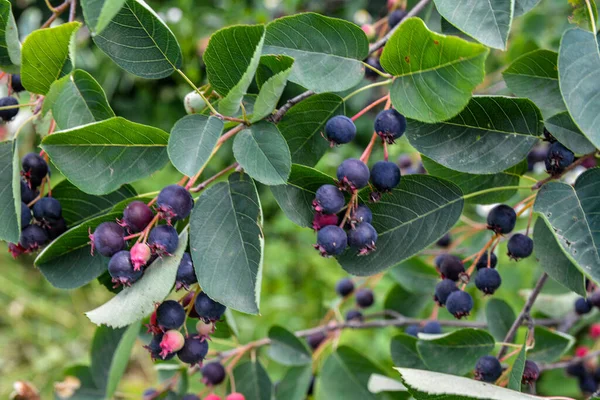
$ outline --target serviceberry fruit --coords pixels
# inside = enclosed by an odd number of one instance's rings
[[[440,247],[445,248],[449,247],[452,242],[452,241],[451,237],[449,233],[446,233],[445,235],[436,242],[436,245]]]
[[[515,226],[517,217],[515,212],[513,208],[507,205],[502,204],[493,208],[489,213],[487,217],[487,227],[496,233],[503,234],[511,233]]]
[[[352,220],[356,222],[357,223],[365,222],[371,224],[372,222],[373,216],[371,211],[368,206],[364,205],[360,205],[353,211],[352,216]]]
[[[226,398],[226,400],[245,400],[245,398],[243,394],[239,393],[230,393]]]
[[[449,295],[447,300],[446,305],[447,310],[458,319],[460,319],[465,316],[468,316],[473,307],[473,300],[470,294],[466,292],[458,290],[454,292]]]
[[[328,120],[325,126],[325,133],[332,146],[336,144],[344,144],[348,143],[352,141],[356,135],[357,130],[355,125],[353,121],[349,118],[345,116],[341,115],[337,115]]]
[[[195,309],[200,318],[206,321],[214,322],[220,320],[226,310],[226,306],[223,305],[211,299],[205,292],[201,292],[196,298],[195,303]]]
[[[151,259],[152,254],[150,247],[145,243],[141,242],[135,244],[131,249],[130,256],[134,271],[140,271],[142,266],[145,266],[147,262]]]
[[[194,394],[187,394],[183,396],[181,400],[200,400],[202,399],[198,396]]]
[[[391,30],[393,28],[404,19],[407,14],[404,10],[397,9],[388,15],[388,25]]]
[[[317,211],[314,216],[312,226],[315,231],[319,230],[326,226],[333,225],[337,225],[339,221],[338,215],[334,214],[324,214]]]
[[[465,271],[464,265],[461,259],[456,256],[452,255],[447,255],[442,261],[440,267],[440,271],[443,278],[449,279],[453,281],[458,281],[462,275]]]
[[[483,268],[487,268],[488,266],[488,252],[484,252],[480,258],[479,259],[476,265],[476,269],[479,270]],[[498,260],[496,254],[491,252],[490,263],[489,267],[494,269],[497,265]]]
[[[439,322],[437,321],[428,321],[423,328],[422,332],[428,334],[441,334],[442,332],[442,328]]]
[[[346,297],[354,291],[354,282],[349,278],[343,278],[338,281],[336,285],[335,289],[338,295],[342,297]]]
[[[350,158],[341,163],[337,170],[337,178],[341,187],[346,190],[353,191],[363,188],[368,184],[370,173],[368,168],[365,163],[358,159]]]
[[[364,222],[358,224],[352,229],[348,230],[347,237],[348,245],[358,250],[358,255],[365,255],[370,253],[375,250],[375,244],[377,240],[378,236],[376,231],[371,224]]]
[[[47,222],[44,224],[43,228],[48,235],[50,241],[55,239],[64,233],[68,230],[67,225],[65,219],[61,217],[61,218]]]
[[[492,356],[482,356],[477,362],[474,373],[476,380],[492,383],[496,381],[500,377],[502,373],[502,367],[499,361],[496,357]]]
[[[586,375],[587,373],[586,369],[582,361],[577,363],[571,364],[566,367],[566,371],[568,375],[575,377],[582,377]]]
[[[374,124],[375,132],[385,141],[390,144],[392,144],[403,135],[406,130],[407,124],[406,118],[404,116],[394,109],[388,109],[380,112],[376,117]]]
[[[182,348],[177,353],[178,358],[183,362],[192,365],[200,365],[206,356],[208,352],[208,343],[205,339],[189,336],[185,338],[185,342]]]
[[[0,119],[6,122],[11,120],[19,113],[19,108],[12,108],[8,109],[0,110]],[[15,106],[19,103],[17,99],[13,97],[9,96],[7,97],[0,98],[0,107]]]
[[[104,222],[98,226],[90,237],[92,241],[92,253],[95,250],[103,256],[110,257],[124,249],[125,245],[124,234],[123,228],[115,222]]]
[[[345,206],[345,199],[343,193],[334,185],[327,184],[322,186],[317,190],[313,204],[315,211],[324,213],[325,214],[336,214]]]
[[[166,330],[178,329],[182,326],[185,320],[186,313],[182,305],[174,300],[166,300],[157,307],[156,312],[156,320],[157,324],[161,329]]]
[[[384,72],[379,59],[375,57],[369,57],[366,62],[367,64],[376,70],[381,71],[379,72]],[[370,68],[365,68],[365,77],[368,79],[374,80],[380,77],[380,75],[376,72]]]
[[[31,211],[27,205],[23,202],[21,202],[21,213],[20,217],[21,221],[21,227],[22,229],[28,225],[30,224],[32,218]]]
[[[533,250],[534,244],[533,240],[527,236],[523,234],[518,233],[513,235],[509,240],[507,245],[509,257],[515,260],[517,260],[528,257],[532,254]]]
[[[439,272],[441,268],[441,266],[444,260],[449,257],[453,257],[450,255],[445,253],[437,256],[434,260],[434,264],[436,268],[437,271]]]
[[[162,189],[157,198],[156,203],[161,216],[169,221],[184,219],[190,214],[194,204],[191,194],[184,187],[174,184],[176,185],[170,185]]]
[[[148,205],[141,201],[134,201],[129,203],[123,212],[123,218],[121,222],[121,225],[127,228],[130,232],[135,233],[140,232],[145,229],[148,224],[150,223],[154,216],[152,211]]]
[[[160,355],[163,359],[170,354],[176,353],[183,348],[185,339],[181,333],[177,330],[167,330],[164,334],[160,343],[161,350]]]
[[[502,281],[500,275],[496,269],[488,268],[483,268],[478,271],[475,279],[475,283],[476,287],[484,293],[490,295],[494,293],[500,286]]]
[[[203,382],[207,385],[213,386],[222,383],[226,377],[226,373],[225,369],[221,363],[217,361],[205,364],[201,369],[202,377],[203,375]]]
[[[597,290],[593,292],[589,298],[590,303],[594,306],[598,308],[600,308],[600,290]]]
[[[26,252],[27,250],[19,244],[9,243],[8,246],[9,253],[13,256],[12,257],[16,259],[18,257]]]
[[[545,162],[547,172],[554,176],[560,174],[569,166],[574,162],[575,158],[574,153],[559,142],[555,142],[549,147]]]
[[[43,197],[36,202],[33,207],[33,214],[36,220],[41,221],[50,222],[48,221],[56,220],[62,217],[62,208],[60,203],[57,199],[50,197]]]
[[[407,169],[411,167],[413,162],[411,156],[407,154],[400,155],[397,161],[398,166],[402,169]]]
[[[367,288],[362,288],[357,290],[355,296],[357,305],[362,308],[367,308],[373,305],[374,303],[374,294],[372,290]]]
[[[108,271],[112,278],[112,281],[115,285],[115,287],[121,286],[129,286],[141,278],[143,271],[139,270],[136,271],[133,266],[131,261],[130,252],[126,250],[122,250],[113,255],[110,260],[108,266]]]
[[[155,255],[156,254],[160,256],[165,255],[172,255],[176,251],[179,241],[177,231],[170,225],[160,225],[153,228],[150,232],[148,239],[148,244]]]
[[[177,271],[176,282],[176,290],[180,290],[182,287],[189,291],[189,286],[197,283],[197,279],[191,257],[189,253],[185,252],[182,258]]]
[[[348,245],[348,238],[346,232],[340,227],[333,225],[328,225],[317,232],[317,244],[313,246],[325,257],[338,255],[344,252]]]
[[[444,306],[446,303],[449,295],[459,289],[454,281],[449,279],[444,279],[438,283],[435,288],[435,292],[434,299],[440,306]]]
[[[537,381],[539,377],[540,372],[539,368],[535,362],[528,360],[526,360],[523,374],[522,379],[522,383],[529,385]]]
[[[388,192],[395,188],[400,183],[401,177],[400,168],[395,163],[387,161],[379,161],[371,167],[370,178],[373,185],[379,192]]]
[[[34,189],[38,187],[41,183],[43,179],[48,173],[48,165],[42,156],[36,153],[29,153],[23,157],[22,162],[22,166],[23,174],[26,179],[29,183],[30,188]]]
[[[27,225],[21,232],[20,236],[19,245],[27,251],[33,251],[38,249],[42,246],[48,242],[48,236],[46,231],[37,225]]]
[[[21,199],[24,203],[28,204],[32,202],[39,194],[39,191],[35,190],[32,190],[29,186],[25,181],[21,180],[20,185],[21,183]]]
[[[405,328],[405,332],[406,334],[411,336],[418,337],[418,333],[420,333],[421,332],[421,328],[417,325],[410,325]]]
[[[363,315],[360,311],[356,310],[350,310],[346,313],[345,318],[345,319],[347,322],[352,321],[362,321],[363,319]]]
[[[585,298],[581,297],[575,301],[575,312],[579,315],[583,315],[588,313],[591,312],[593,306],[589,300]]]
[[[221,400],[221,397],[215,394],[210,394],[206,396],[205,396],[204,400]]]
[[[316,350],[326,339],[327,337],[325,333],[321,332],[317,332],[310,335],[306,338],[307,343],[312,350]]]
[[[590,394],[596,392],[597,388],[597,384],[593,376],[593,375],[590,374],[586,372],[587,373],[583,376],[579,378],[579,385],[580,389],[583,393]]]
[[[25,89],[22,84],[21,78],[20,74],[12,74],[11,77],[11,86],[13,91],[18,93],[24,91]]]
[[[600,336],[600,324],[596,323],[594,324],[592,324],[589,329],[589,335],[594,339],[598,339]]]
[[[160,345],[163,339],[164,333],[160,332],[153,336],[149,344],[144,346],[150,353],[152,360],[160,359],[163,360],[169,360],[173,358],[177,353],[170,353],[165,356],[161,356],[162,349]]]
[[[197,322],[196,326],[196,330],[199,338],[206,338],[210,337],[211,334],[214,333],[215,327],[213,323],[207,323],[201,319]],[[195,308],[191,311],[195,313]]]

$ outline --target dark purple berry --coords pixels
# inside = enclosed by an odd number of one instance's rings
[[[422,332],[428,334],[441,334],[442,332],[442,328],[439,322],[437,321],[428,321],[423,328]]]
[[[169,330],[176,329],[180,328],[183,324],[185,320],[186,314],[184,309],[182,305],[176,301],[172,300],[166,300],[157,307],[156,314],[156,321],[158,326],[164,330]]]
[[[11,77],[11,86],[13,91],[18,93],[24,91],[25,89],[22,84],[21,78],[20,74],[12,74]]]
[[[55,239],[67,231],[68,229],[65,219],[61,217],[61,218],[55,220],[49,221],[42,227],[47,233],[50,240],[54,240]]]
[[[551,145],[549,149],[546,157],[545,164],[547,172],[554,176],[560,174],[569,166],[574,162],[575,158],[574,153],[559,142],[556,142]]]
[[[310,335],[306,338],[307,343],[312,350],[316,350],[327,338],[326,334],[322,332],[317,332]]]
[[[400,155],[397,161],[398,166],[402,169],[407,169],[411,167],[413,162],[411,156],[407,154]]]
[[[368,206],[364,205],[359,205],[354,211],[352,215],[352,220],[356,222],[357,223],[365,222],[371,224],[372,222],[373,216],[371,211]]]
[[[338,295],[342,297],[345,297],[351,294],[354,290],[354,282],[349,278],[343,278],[338,281],[336,285],[335,289]]]
[[[50,197],[43,197],[36,202],[33,207],[33,214],[36,220],[41,221],[49,221],[56,220],[62,217],[62,208],[60,203],[57,199]]]
[[[145,203],[141,201],[134,201],[129,203],[123,212],[123,216],[122,225],[128,228],[129,232],[135,233],[140,232],[145,229],[148,224],[150,223],[154,216],[152,211],[149,206]]]
[[[469,315],[473,307],[473,300],[470,294],[466,292],[458,290],[452,293],[448,297],[446,303],[446,307],[448,311],[458,319]]]
[[[108,266],[108,271],[112,278],[112,281],[116,287],[123,285],[124,286],[129,286],[141,278],[143,274],[142,270],[135,271],[131,262],[130,252],[126,250],[122,250],[113,255],[110,260]]]
[[[157,198],[157,203],[158,209],[162,216],[169,221],[184,219],[190,214],[194,204],[191,194],[184,187],[177,185],[169,185],[161,190]]]
[[[522,383],[529,385],[537,381],[539,377],[540,372],[539,368],[535,362],[528,360],[526,360],[523,374],[522,379]]]
[[[496,269],[488,268],[483,268],[478,271],[475,279],[475,283],[476,287],[484,293],[490,295],[494,293],[500,286],[502,281],[500,275]]]
[[[367,288],[362,288],[357,290],[355,296],[357,305],[362,308],[367,308],[373,305],[374,303],[374,294],[372,290]]]
[[[578,315],[582,315],[587,314],[591,311],[593,306],[589,300],[585,298],[581,297],[575,301],[575,311]]]
[[[19,244],[27,251],[33,251],[38,249],[45,244],[48,240],[48,235],[42,228],[37,225],[27,225],[22,231],[20,237]]]
[[[187,394],[183,396],[181,400],[201,400],[200,397],[194,394]]]
[[[160,225],[153,228],[150,232],[148,239],[148,244],[154,253],[160,256],[165,255],[172,255],[176,251],[179,241],[177,231],[170,225]]]
[[[163,350],[160,345],[164,337],[164,333],[160,332],[153,336],[150,342],[147,346],[144,346],[150,353],[152,360],[169,360],[173,358],[176,354],[175,352],[170,353],[164,356],[160,355]]]
[[[405,334],[416,337],[418,337],[418,333],[422,332],[421,331],[421,328],[417,325],[410,325],[405,328]]]
[[[586,369],[583,363],[584,362],[576,362],[578,363],[571,364],[566,367],[566,371],[568,375],[575,377],[582,377],[586,375],[587,373]]]
[[[379,72],[384,72],[384,71],[380,63],[380,62],[379,58],[373,57],[369,57],[366,61],[367,64],[376,70],[381,71]],[[365,78],[369,79],[374,80],[380,77],[380,74],[379,74],[370,68],[365,68]]]
[[[380,112],[377,116],[374,124],[375,132],[384,140],[391,145],[404,134],[407,126],[407,122],[404,116],[394,109],[388,109]]]
[[[182,258],[177,271],[176,282],[176,289],[179,290],[182,288],[188,290],[190,285],[197,283],[197,279],[191,257],[189,253],[185,252]]]
[[[358,250],[358,255],[365,255],[370,253],[375,250],[375,244],[377,240],[378,236],[376,231],[371,224],[365,222],[357,224],[354,228],[349,230],[347,234],[348,239],[348,245]]]
[[[334,185],[327,184],[320,186],[316,193],[313,203],[314,210],[326,214],[336,214],[345,206],[345,199],[343,193]]]
[[[439,272],[441,268],[441,266],[444,260],[448,257],[452,257],[452,256],[446,253],[438,255],[436,258],[435,257],[434,264],[435,266],[437,271]]]
[[[478,261],[476,265],[476,269],[479,270],[483,268],[487,268],[488,266],[488,252],[484,252]],[[495,268],[496,266],[498,261],[497,257],[495,253],[491,253],[490,262],[489,268]]]
[[[225,306],[213,300],[205,293],[201,292],[197,297],[195,301],[195,309],[197,313],[203,320],[212,322],[220,320],[226,310]]]
[[[435,295],[434,297],[436,301],[440,306],[444,306],[446,303],[449,295],[455,291],[459,290],[455,282],[449,279],[444,279],[438,283],[435,288]]]
[[[205,364],[201,369],[201,371],[203,378],[203,382],[208,385],[213,385],[211,386],[217,385],[223,382],[226,376],[226,372],[225,369],[221,363],[217,361],[218,362],[213,362]]]
[[[445,235],[436,242],[436,245],[440,247],[445,248],[449,247],[452,242],[452,241],[451,237],[449,233],[446,233]]]
[[[483,382],[493,383],[501,376],[502,372],[502,367],[499,361],[496,357],[492,356],[482,356],[478,361],[475,368],[474,374],[476,380],[485,381]]]
[[[589,298],[590,303],[594,306],[598,308],[600,308],[600,290],[597,290],[593,292]]]
[[[464,265],[461,259],[453,255],[447,255],[442,261],[440,267],[440,271],[443,278],[449,279],[453,281],[458,281],[462,275],[465,271]]]
[[[368,184],[370,173],[368,168],[365,163],[358,159],[350,158],[341,163],[337,170],[337,178],[341,186],[342,187],[347,190],[352,191],[360,189],[364,187]]]
[[[25,228],[26,226],[30,224],[32,218],[31,211],[25,202],[21,202],[21,217],[20,215],[21,223],[21,229]]]
[[[324,214],[317,211],[314,216],[312,226],[315,231],[319,230],[326,226],[333,225],[337,225],[339,221],[338,215],[334,214]]]
[[[325,126],[325,133],[328,139],[332,145],[339,144],[344,144],[348,143],[353,140],[356,135],[356,127],[353,121],[349,118],[345,116],[341,115],[337,115],[328,120]]]
[[[487,217],[487,222],[488,228],[496,233],[503,234],[511,233],[515,226],[517,217],[516,213],[512,207],[502,204],[493,208],[489,213]]]
[[[356,310],[349,310],[346,314],[345,319],[347,322],[354,321],[362,321],[363,319],[363,315],[360,311]]]
[[[22,162],[22,166],[23,174],[26,179],[29,183],[31,188],[37,188],[41,183],[43,179],[48,173],[48,165],[42,156],[36,153],[29,153],[23,157]]]
[[[387,161],[379,161],[371,167],[370,178],[373,185],[379,192],[388,192],[395,188],[400,183],[401,177],[400,168],[395,163]]]
[[[28,204],[32,202],[39,194],[39,190],[32,190],[29,186],[25,181],[21,180],[21,199],[24,203]]]
[[[583,393],[590,394],[596,392],[597,388],[597,384],[592,374],[591,374],[586,371],[586,372],[583,376],[579,378],[579,385],[580,389]]]
[[[0,118],[4,121],[9,121],[13,119],[19,112],[19,108],[12,108],[8,109],[0,110]],[[13,97],[9,96],[7,97],[0,98],[0,107],[15,106],[19,103],[17,99]]]
[[[510,258],[517,260],[528,257],[532,254],[534,245],[533,240],[527,236],[523,234],[518,233],[513,235],[508,242],[507,249],[508,247],[508,254]]]
[[[208,352],[208,341],[202,338],[192,337],[194,336],[189,336],[185,338],[185,342],[182,349],[177,352],[177,357],[183,362],[192,365],[201,364]]]
[[[118,252],[125,248],[124,232],[122,227],[115,222],[104,222],[97,227],[91,237],[92,241],[92,251],[95,250],[103,256],[107,257],[111,257]]]
[[[343,253],[347,246],[347,233],[341,228],[334,225],[328,225],[317,232],[317,244],[313,246],[320,252],[322,256],[334,256]]]
[[[390,29],[394,28],[399,23],[406,17],[407,13],[403,10],[397,9],[388,15],[388,25]]]

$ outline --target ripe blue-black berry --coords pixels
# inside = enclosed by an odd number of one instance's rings
[[[315,350],[326,340],[327,336],[325,333],[321,332],[317,332],[310,335],[306,338],[307,343],[312,350]]]
[[[384,72],[379,59],[375,57],[369,57],[366,62],[367,64],[376,70],[383,72]],[[380,77],[380,75],[376,72],[370,68],[365,68],[365,77],[368,79],[374,80]]]
[[[368,206],[364,205],[359,205],[353,212],[352,216],[352,220],[357,223],[365,222],[370,224],[371,223],[372,223],[373,216],[371,211]]]
[[[500,377],[502,373],[502,367],[499,361],[496,357],[492,356],[482,356],[478,361],[475,368],[474,374],[476,380],[492,383],[496,381]]]
[[[524,234],[516,233],[509,239],[507,247],[508,249],[508,254],[510,258],[517,260],[528,257],[532,254],[534,245],[533,240]]]
[[[356,310],[349,310],[346,314],[345,316],[345,320],[349,322],[350,321],[362,321],[363,319],[363,315],[360,311]]]
[[[315,231],[319,230],[326,226],[333,225],[337,225],[339,221],[338,215],[334,214],[324,214],[317,211],[314,216],[312,226]]]
[[[39,190],[32,190],[29,186],[25,181],[21,180],[20,185],[21,183],[21,199],[24,203],[28,204],[32,202],[39,194]]]
[[[198,338],[190,336],[185,338],[185,342],[182,348],[177,353],[178,358],[183,362],[192,365],[201,364],[208,352],[208,341],[202,338]]]
[[[121,224],[133,233],[141,232],[150,222],[154,216],[152,211],[148,205],[141,201],[134,201],[129,203],[123,212],[123,219]]]
[[[97,227],[91,236],[92,242],[92,252],[95,250],[103,256],[110,257],[120,251],[125,247],[124,232],[122,227],[115,222],[104,222]]]
[[[342,297],[348,296],[350,294],[354,291],[354,282],[349,278],[343,278],[338,281],[336,285],[335,289],[338,295]]]
[[[150,232],[148,239],[148,244],[154,253],[158,255],[172,255],[177,248],[179,241],[177,231],[170,225],[160,225],[153,228]]]
[[[571,364],[566,367],[566,371],[568,375],[575,377],[584,377],[587,373],[586,369],[582,361],[577,363]]]
[[[365,163],[357,159],[350,158],[341,163],[337,170],[337,178],[341,187],[347,190],[354,191],[363,188],[368,184],[370,173],[368,168]]]
[[[377,240],[378,236],[376,231],[373,226],[366,222],[358,224],[353,228],[348,231],[347,235],[348,245],[358,250],[358,255],[365,255],[370,253],[375,250],[375,244]]]
[[[184,187],[177,185],[169,185],[161,190],[157,198],[156,203],[161,216],[169,221],[183,219],[187,217],[190,213],[194,204],[191,194]]]
[[[149,344],[144,346],[150,353],[152,360],[160,359],[163,360],[169,360],[173,358],[176,354],[175,352],[168,354],[164,357],[161,356],[162,349],[160,345],[164,337],[164,333],[160,332],[153,336]]]
[[[9,121],[13,119],[19,112],[19,108],[13,108],[9,109],[0,110],[0,118],[4,121]],[[18,104],[18,100],[13,97],[9,96],[7,97],[0,98],[0,107],[15,106]]]
[[[581,391],[586,394],[590,394],[596,392],[597,388],[597,384],[594,378],[591,374],[586,371],[585,375],[579,378],[579,386]]]
[[[45,230],[37,225],[29,225],[24,227],[21,233],[19,243],[26,251],[31,251],[36,250],[40,247],[44,245],[48,240],[48,236]]]
[[[421,332],[421,328],[417,325],[410,325],[406,327],[404,332],[408,335],[416,337],[418,337],[418,333]]]
[[[516,222],[516,213],[512,207],[502,204],[493,208],[489,213],[487,217],[487,224],[489,229],[497,233],[504,234],[510,233],[514,229]]]
[[[388,19],[388,25],[391,30],[394,27],[399,23],[405,18],[407,14],[406,11],[398,9],[389,14]]]
[[[217,385],[223,382],[226,376],[226,372],[222,364],[218,362],[213,362],[205,364],[202,368],[201,371],[203,378],[203,382],[207,385],[213,385],[211,386]]]
[[[43,197],[36,202],[33,207],[33,214],[37,221],[45,221],[47,222],[61,218],[62,214],[62,208],[60,203],[57,199],[50,197]]]
[[[428,321],[423,328],[422,332],[428,334],[441,334],[442,332],[442,328],[439,322],[437,321]]]
[[[436,270],[440,271],[442,263],[447,257],[451,257],[451,255],[445,253],[437,256],[434,260],[434,264],[436,268]]]
[[[316,193],[313,205],[315,211],[327,214],[336,214],[344,207],[345,201],[343,193],[334,185],[327,184],[320,186]]]
[[[384,140],[390,144],[392,144],[404,134],[407,126],[407,122],[405,117],[394,109],[388,109],[380,112],[377,116],[374,124],[375,132]]]
[[[26,226],[30,224],[32,218],[31,211],[28,207],[24,202],[21,202],[21,217],[20,215],[21,223],[21,229],[25,228]]]
[[[581,297],[582,298],[578,298],[575,302],[575,312],[579,315],[583,315],[588,313],[591,312],[593,306],[589,300],[585,298]]]
[[[183,256],[180,263],[177,271],[176,282],[176,289],[178,290],[182,288],[189,289],[189,286],[197,282],[197,279],[192,261],[190,254],[186,252]]]
[[[341,115],[337,115],[328,120],[325,126],[325,133],[328,139],[332,145],[339,144],[343,144],[348,143],[353,140],[356,135],[356,127],[353,121],[349,118],[345,116]]]
[[[36,153],[29,153],[23,157],[22,162],[22,166],[23,174],[26,179],[29,183],[30,188],[37,188],[41,183],[43,179],[47,175],[48,171],[48,165],[42,156]]]
[[[453,281],[458,281],[462,275],[465,271],[464,265],[461,259],[453,255],[447,255],[442,261],[440,267],[440,271],[443,278],[449,279]]]
[[[465,316],[468,316],[473,307],[473,300],[470,294],[466,292],[458,290],[452,293],[448,297],[446,303],[446,307],[449,312],[457,318],[460,319]]]
[[[197,297],[195,303],[195,309],[200,318],[206,321],[214,322],[220,320],[226,310],[225,306],[213,300],[205,293],[201,292]]]
[[[478,261],[476,265],[476,269],[479,270],[483,268],[487,268],[488,266],[488,252],[484,252]],[[492,252],[490,258],[490,263],[489,267],[491,268],[495,268],[497,264],[498,260],[496,254]]]
[[[181,400],[201,400],[200,397],[194,394],[187,394],[183,396]]]
[[[401,175],[400,168],[395,163],[387,161],[379,161],[371,167],[370,178],[373,185],[379,192],[388,192],[395,188],[400,183]]]
[[[600,290],[597,290],[593,292],[589,298],[590,303],[594,306],[600,308]]]
[[[317,232],[317,242],[314,246],[320,253],[323,257],[339,255],[344,252],[348,245],[346,232],[340,227],[333,225],[328,225]]]
[[[121,285],[126,286],[130,286],[140,278],[143,274],[142,270],[135,271],[132,264],[130,256],[130,252],[126,250],[122,250],[113,255],[110,260],[108,266],[108,271],[112,278],[112,282],[115,284],[115,288]]]
[[[486,294],[493,294],[500,286],[502,281],[500,275],[496,269],[488,268],[481,268],[477,273],[475,280],[475,284],[477,288]]]
[[[357,289],[355,296],[357,305],[362,308],[367,308],[373,305],[374,303],[374,294],[372,290],[367,288],[363,288],[358,290]]]
[[[156,314],[156,322],[158,326],[164,330],[178,329],[182,326],[185,320],[186,313],[182,305],[176,301],[172,300],[166,300],[157,307]]]
[[[546,157],[545,164],[547,172],[552,175],[556,175],[560,174],[569,166],[573,163],[575,158],[574,153],[559,142],[556,142],[551,145],[549,149]]]
[[[397,161],[398,166],[402,169],[407,169],[411,167],[413,162],[411,156],[407,154],[400,155]]]
[[[449,233],[446,233],[445,235],[436,242],[436,245],[440,247],[445,248],[449,247],[452,242],[452,241],[451,237]]]
[[[535,362],[528,360],[526,360],[523,374],[522,379],[522,383],[529,385],[537,381],[539,377],[540,372],[539,368]]]
[[[446,303],[449,295],[455,291],[459,290],[454,281],[449,279],[444,279],[438,283],[435,288],[435,292],[434,299],[440,306],[444,306]]]
[[[64,233],[68,230],[67,225],[65,219],[61,217],[61,218],[55,220],[49,221],[44,224],[43,229],[47,232],[48,236],[51,241],[55,239]]]
[[[11,77],[11,86],[13,91],[18,93],[19,92],[24,91],[25,89],[22,84],[21,78],[20,74],[12,74]]]

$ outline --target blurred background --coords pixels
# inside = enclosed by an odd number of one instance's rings
[[[95,327],[83,314],[108,300],[113,295],[97,281],[75,291],[63,291],[53,288],[33,266],[33,256],[13,260],[2,242],[0,250],[0,398],[7,398],[15,380],[28,380],[41,391],[43,399],[52,398],[53,384],[63,378],[63,370],[71,365],[89,363],[89,350]],[[266,335],[270,325],[279,324],[293,331],[317,325],[335,298],[334,285],[345,273],[334,260],[321,258],[311,247],[315,240],[313,231],[295,226],[280,211],[268,188],[259,187],[264,210],[266,243],[260,317],[234,313],[242,343]],[[374,22],[387,14],[386,1],[345,0],[148,0],[149,5],[155,9],[175,33],[184,54],[184,72],[199,85],[205,80],[202,57],[211,33],[226,25],[265,23],[278,17],[303,11],[313,11],[350,20],[360,25]],[[76,66],[91,73],[103,87],[116,114],[136,122],[156,126],[168,131],[178,119],[186,115],[181,101],[191,88],[177,76],[157,81],[138,79],[121,70],[94,46],[86,29],[78,32]],[[557,50],[562,32],[569,27],[570,6],[566,0],[544,0],[531,12],[515,21],[508,52],[493,51],[488,59],[488,77],[477,93],[505,94],[500,68],[523,54],[538,48]],[[509,263],[504,243],[498,250],[503,284],[496,296],[509,302],[517,312],[522,306],[523,300],[518,294],[520,290],[530,288],[540,271],[533,259]],[[119,391],[122,398],[140,398],[143,390],[157,384],[157,373],[140,342],[135,346],[131,361]],[[390,338],[398,330],[390,328],[376,331],[345,332],[340,341],[365,352],[366,356],[386,367],[392,367],[389,351]],[[354,144],[332,149],[316,167],[331,174],[344,158],[359,156],[371,136],[374,112],[358,120],[358,136]],[[41,25],[50,14],[43,0],[11,0],[21,39]],[[545,374],[538,386],[539,394],[578,396],[577,381],[558,371]],[[146,180],[133,184],[139,193],[155,191],[180,179],[179,173],[172,167],[168,167]],[[33,127],[29,126],[20,134],[20,150],[23,154],[34,148],[40,139],[34,134],[47,132],[46,120]],[[346,115],[352,115],[382,94],[374,90],[354,97],[347,106]],[[419,168],[418,156],[403,137],[396,146],[391,146],[392,160],[406,154],[412,158],[414,172]],[[385,296],[397,283],[387,275],[376,286],[377,304],[374,311],[383,309]],[[231,148],[224,147],[205,173],[209,176],[232,162]],[[431,29],[440,31],[440,16],[429,6],[421,15]],[[8,137],[28,116],[23,110],[0,134]],[[413,307],[413,315],[429,316],[433,302],[429,297],[423,307]],[[483,221],[484,209],[468,206],[466,213],[474,220]],[[304,89],[289,83],[283,98],[290,98]],[[278,380],[278,366],[265,360],[273,381]],[[566,290],[553,282],[547,285],[548,293],[561,294]],[[482,310],[487,300],[477,294],[477,309]],[[476,251],[483,241],[475,240],[467,246]],[[371,159],[383,159],[379,148]],[[542,167],[529,174],[543,176]],[[484,313],[475,313],[470,319],[481,319]],[[54,169],[53,184],[61,179]],[[424,256],[424,260],[432,265],[433,256]],[[442,310],[440,318],[448,318],[447,312]],[[199,379],[192,378],[193,385],[199,385]],[[408,8],[417,1],[408,0]],[[400,310],[407,304],[398,304]],[[0,91],[7,91],[3,84]],[[518,202],[516,197],[509,204]]]

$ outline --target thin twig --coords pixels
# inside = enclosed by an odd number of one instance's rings
[[[69,22],[71,22],[75,21],[76,14],[76,10],[77,0],[71,0],[69,16]]]
[[[271,118],[271,122],[278,123],[291,107],[316,93],[310,90],[308,91],[304,92],[297,96],[287,101]]]
[[[600,350],[589,352],[589,353],[582,357],[574,357],[569,360],[556,362],[556,363],[543,364],[539,364],[540,371],[565,368],[572,365],[600,356]]]
[[[53,13],[49,18],[40,28],[41,29],[48,28],[54,20],[59,17],[62,13],[68,9],[71,4],[71,0],[66,0],[66,1],[57,7],[54,7],[54,11]]]
[[[236,162],[227,167],[205,181],[201,183],[195,187],[190,189],[189,191],[195,193],[199,192],[204,189],[211,183],[217,179],[224,175],[230,171],[236,168],[239,164]]]

